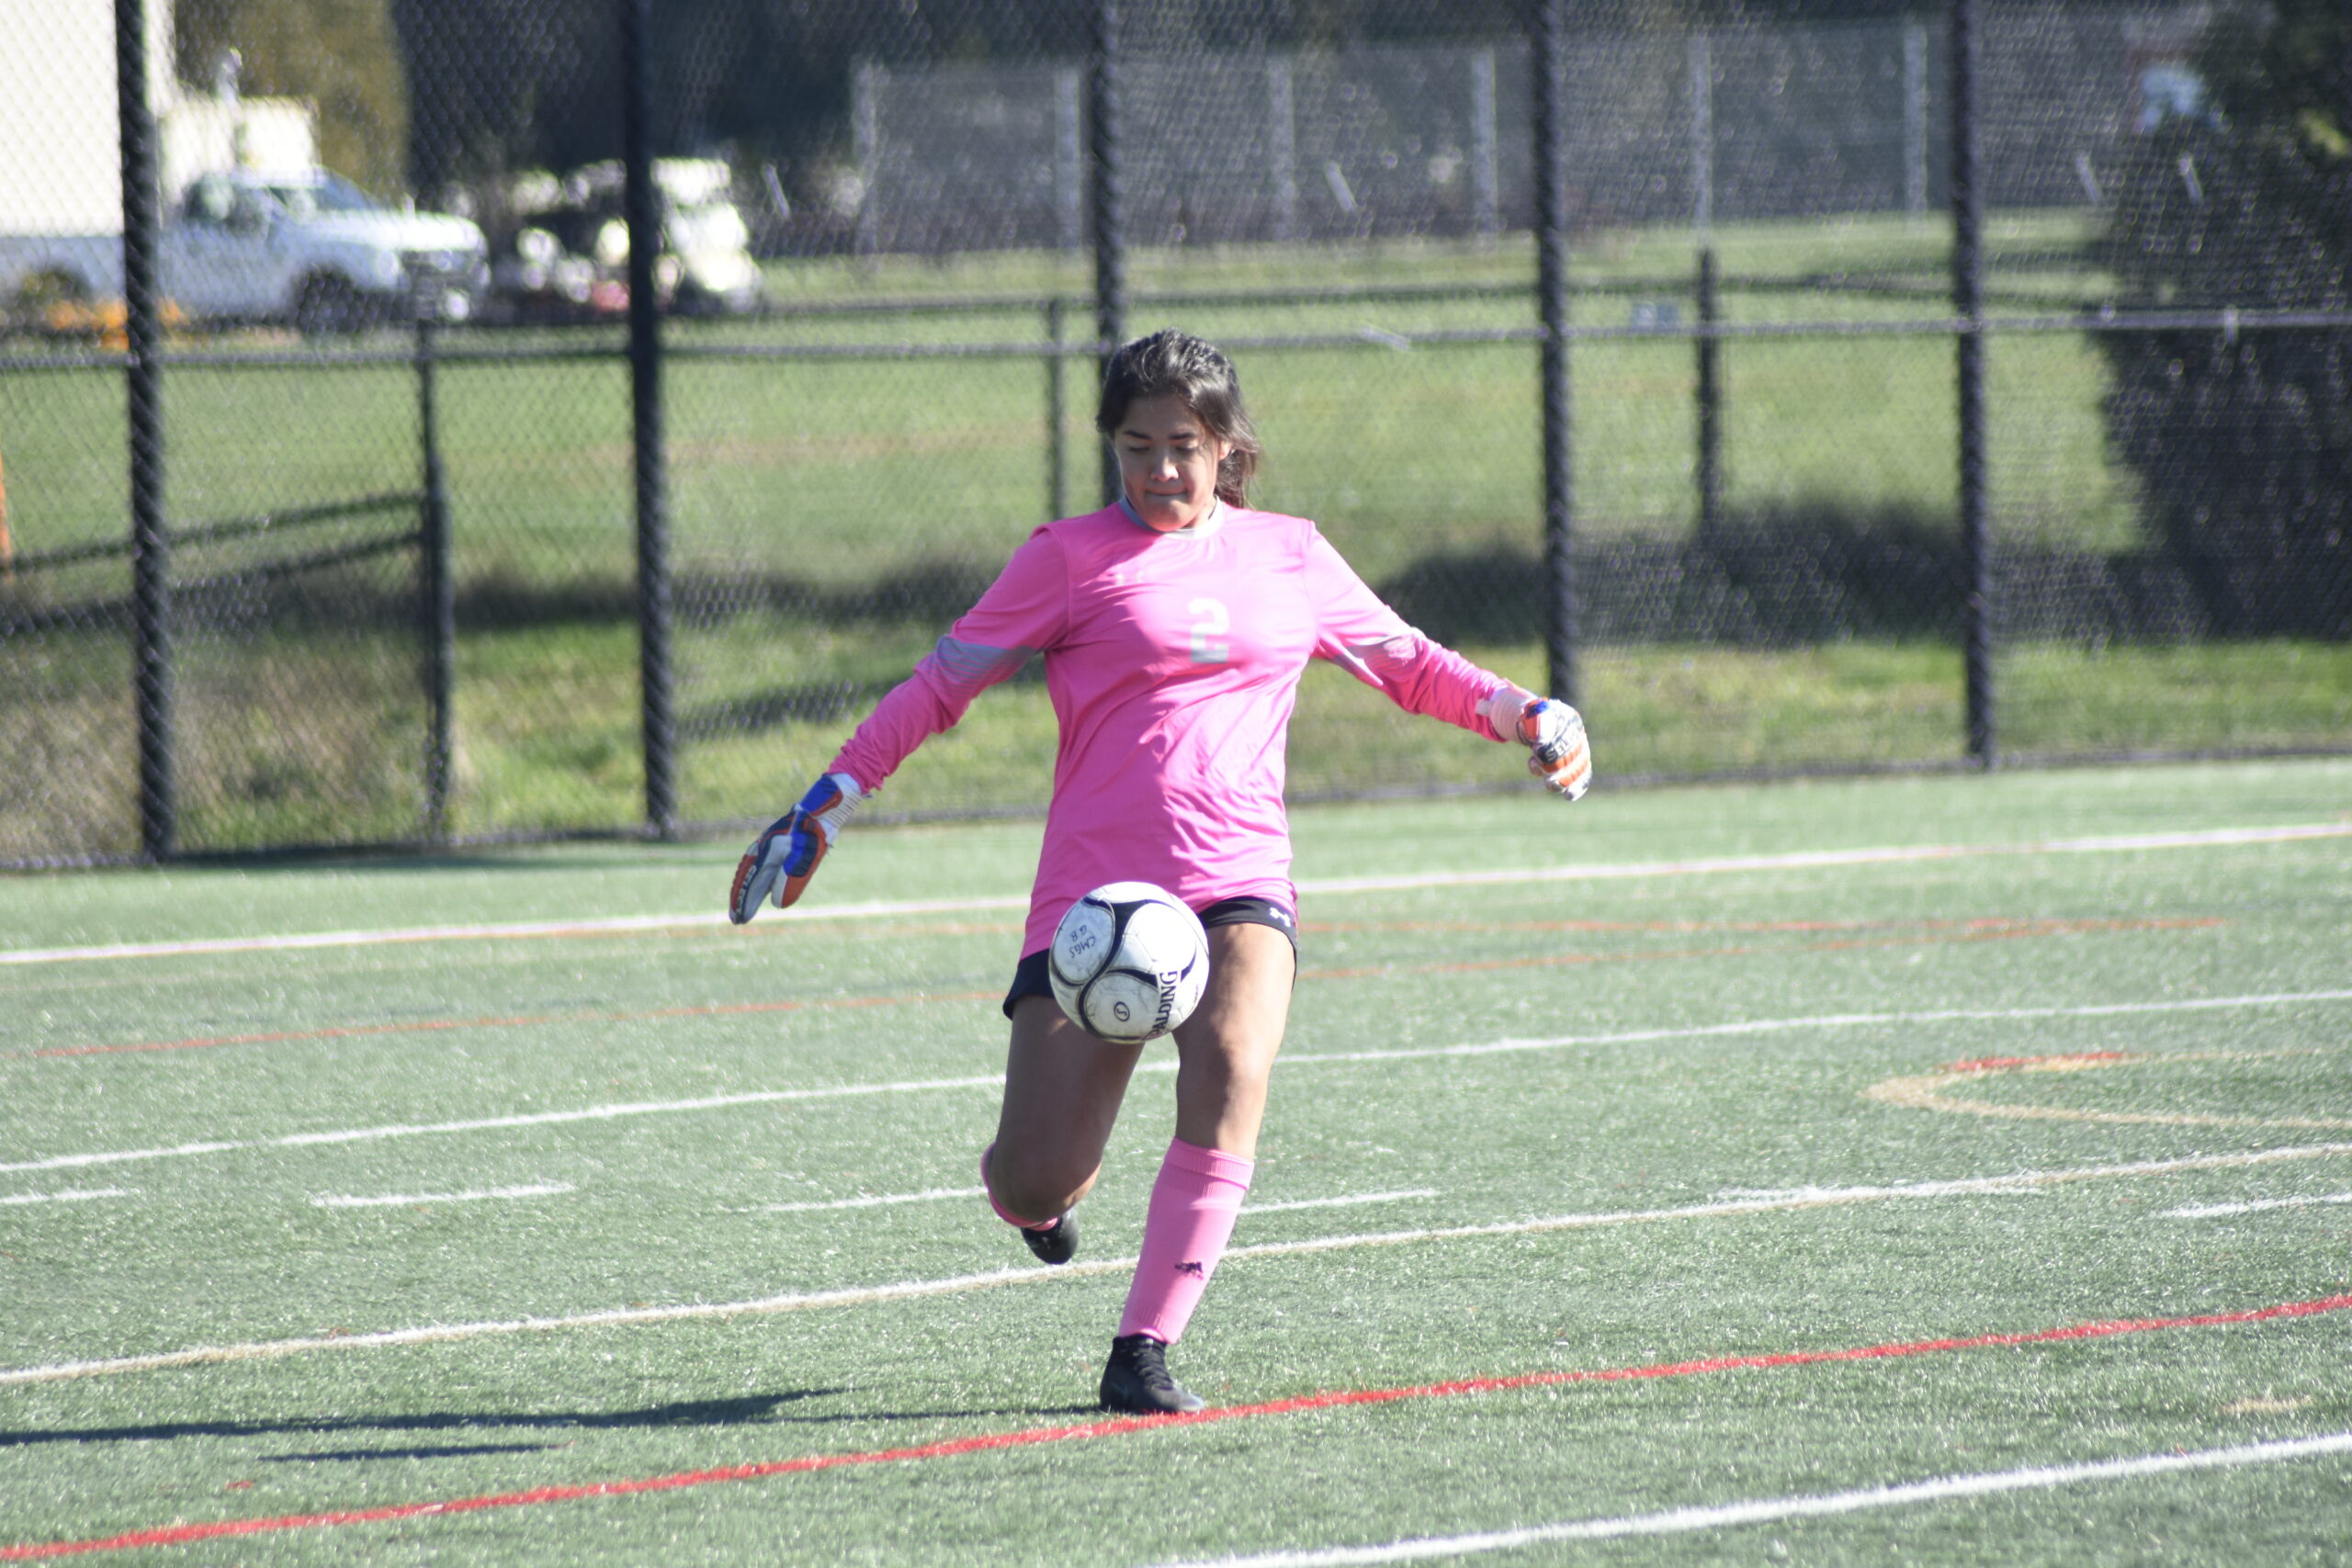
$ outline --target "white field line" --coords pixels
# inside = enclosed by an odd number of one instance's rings
[[[574,1183],[558,1182],[440,1193],[397,1194],[364,1196],[329,1195],[314,1196],[311,1201],[314,1207],[343,1209],[442,1204],[559,1195],[576,1191]]]
[[[918,1192],[868,1196],[838,1200],[763,1204],[758,1212],[775,1213],[807,1213],[858,1209],[926,1201],[985,1198],[985,1187],[930,1190]],[[1417,1189],[1249,1205],[1239,1211],[1246,1215],[1308,1209],[1372,1204],[1393,1201],[1436,1197],[1436,1189]]]
[[[1983,857],[2098,852],[2127,852],[2234,846],[2352,837],[2352,821],[2264,828],[2211,829],[1974,845],[1956,844],[1879,847],[1606,865],[1516,869],[1322,880],[1300,885],[1301,893],[1344,893],[1566,881],[1575,882],[1930,862]]]
[[[774,1203],[762,1206],[761,1212],[780,1213],[845,1210],[924,1201],[978,1198],[987,1196],[985,1187],[930,1190],[919,1192],[861,1197],[842,1200]]]
[[[1338,1568],[1450,1558],[1555,1542],[1665,1536],[1794,1518],[1826,1517],[1978,1496],[2191,1472],[2251,1466],[2352,1451],[2352,1431],[2190,1451],[1951,1476],[1838,1493],[1753,1500],[1470,1534],[1402,1540],[1377,1546],[1283,1551],[1166,1564],[1163,1568]]]
[[[17,1206],[53,1202],[68,1202],[133,1196],[137,1190],[114,1188],[92,1190],[68,1190],[51,1193],[32,1193],[0,1195],[0,1206]]]
[[[1725,1188],[1718,1190],[1713,1195],[1717,1200],[1792,1200],[1816,1197],[1847,1190],[1843,1189],[1815,1186],[1781,1189]],[[2017,1195],[2046,1195],[2050,1190],[2045,1186],[2007,1190]],[[1897,1187],[1908,1190],[1908,1184],[1897,1183]]]
[[[288,1357],[312,1351],[379,1348],[513,1334],[650,1325],[902,1301],[1027,1283],[1041,1283],[1132,1271],[1138,1259],[1125,1257],[881,1285],[786,1293],[744,1301],[601,1310],[571,1314],[429,1325],[368,1333],[289,1338],[0,1370],[0,1386],[130,1373],[206,1364]],[[2007,1192],[2029,1186],[2161,1176],[2185,1171],[2253,1167],[2290,1160],[2352,1156],[2351,1142],[1981,1178],[1815,1190],[1806,1196],[1712,1202],[1676,1208],[1578,1213],[1503,1223],[1340,1235],[1232,1247],[1224,1260],[1308,1255],[1350,1249],[1834,1207],[1899,1199],[1944,1198]]]
[[[748,1092],[678,1100],[606,1104],[567,1111],[527,1113],[469,1120],[298,1134],[266,1139],[191,1143],[175,1146],[77,1154],[0,1164],[0,1172],[60,1168],[260,1149],[347,1144],[412,1136],[497,1130],[660,1114],[674,1114],[791,1101],[1001,1086],[1001,1074],[968,1077]]]
[[[725,911],[597,918],[558,921],[475,923],[0,951],[0,966],[271,952],[460,941],[523,940],[613,935],[729,924]],[[999,896],[949,900],[877,901],[812,909],[803,906],[767,917],[772,920],[795,921],[1026,909],[1027,897]]]
[[[1555,882],[1582,882],[1928,862],[1994,856],[2140,852],[2237,846],[2352,837],[2352,821],[2080,838],[2008,843],[1899,846],[1687,860],[1311,880],[1299,884],[1301,894],[1315,895]],[[457,941],[561,938],[722,926],[727,916],[716,911],[603,918],[584,920],[465,924],[0,951],[0,966]],[[801,921],[1024,909],[1026,895],[935,900],[884,900],[814,908],[802,904],[770,919]]]
[[[1357,1195],[1244,1205],[1239,1212],[1243,1216],[1316,1209],[1377,1204],[1385,1202],[1435,1198],[1439,1195],[1437,1189],[1413,1189]]]
[[[2352,988],[2144,1002],[1827,1015],[1455,1044],[1339,1053],[1300,1053],[1279,1056],[1277,1066],[1455,1057],[1763,1034],[1817,1029],[1915,1026],[1925,1023],[2121,1016],[2261,1008],[2352,1000]],[[684,1114],[779,1102],[999,1087],[1001,1075],[746,1092],[668,1101],[629,1102],[459,1121],[317,1132],[255,1140],[196,1142],[165,1147],[94,1152],[0,1163],[0,1173],[55,1169],[258,1149],[357,1143],[412,1136],[466,1133],[663,1114]],[[1176,1062],[1162,1057],[1138,1066],[1138,1072],[1174,1072]]]
[[[1277,1058],[1277,1066],[1318,1063],[1358,1063],[1423,1057],[1449,1057],[1770,1033],[1791,1031],[1973,1021],[2021,1021],[2044,1019],[2104,1017],[2248,1009],[2352,1000],[2352,988],[2123,1003],[2061,1005],[1997,1009],[1960,1009],[1896,1012],[1838,1014],[1622,1032],[1604,1034],[1521,1038],[1432,1047],[1409,1047],[1360,1052],[1285,1055]]]
[[[2300,1196],[2215,1205],[2187,1207],[2164,1212],[2161,1217],[2197,1218],[2231,1216],[2279,1209],[2317,1205],[2352,1203],[2352,1192],[2320,1196]]]

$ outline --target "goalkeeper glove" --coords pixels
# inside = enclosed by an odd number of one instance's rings
[[[1581,715],[1572,705],[1552,699],[1526,695],[1511,688],[1504,688],[1488,699],[1487,716],[1497,731],[1531,748],[1529,772],[1544,780],[1549,788],[1571,802],[1582,797],[1593,778],[1590,749]]]
[[[821,777],[787,815],[775,822],[755,840],[741,859],[730,892],[729,914],[734,924],[747,923],[771,893],[777,908],[789,908],[800,896],[835,837],[865,796],[854,778],[837,773]]]

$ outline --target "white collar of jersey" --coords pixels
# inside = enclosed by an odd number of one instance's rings
[[[1135,526],[1170,537],[1200,539],[1211,536],[1220,529],[1223,524],[1227,508],[1221,498],[1213,499],[1211,508],[1204,517],[1187,528],[1171,531],[1155,530],[1142,519],[1124,492],[1118,499],[1117,507]]]

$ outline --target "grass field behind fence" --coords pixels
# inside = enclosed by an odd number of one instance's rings
[[[1101,1426],[1090,1403],[1170,1115],[1168,1046],[1147,1053],[1070,1269],[1038,1269],[972,1190],[996,1106],[1005,983],[1037,838],[1028,822],[851,830],[799,914],[733,931],[717,919],[733,847],[578,847],[414,860],[11,877],[0,905],[0,1554],[100,1542],[96,1562],[1154,1563],[1391,1548],[1517,1562],[2330,1562],[2351,1530],[2352,1353],[2351,762],[2307,761],[1830,783],[1312,807],[1296,813],[1305,960],[1250,1209],[1174,1366],[1212,1402],[1206,1424]]]
[[[1045,369],[1035,358],[788,365],[693,356],[697,349],[758,343],[1036,343],[1039,312],[1012,308],[979,314],[786,315],[764,324],[673,322],[665,378],[673,554],[690,608],[677,646],[684,812],[690,818],[763,817],[822,763],[855,714],[784,719],[766,728],[695,728],[704,716],[736,710],[809,711],[791,694],[844,684],[870,696],[928,648],[950,609],[933,605],[892,619],[761,609],[775,593],[835,595],[943,569],[983,577],[1049,512]],[[443,444],[467,615],[458,658],[458,832],[624,825],[642,814],[636,649],[625,603],[636,559],[627,367],[617,361],[452,364],[442,368]],[[1269,449],[1261,503],[1315,516],[1369,581],[1395,579],[1417,562],[1493,549],[1532,558],[1541,540],[1536,356],[1531,344],[1381,346],[1396,333],[1530,326],[1527,297],[1283,305],[1138,306],[1137,329],[1176,320],[1214,337],[1344,333],[1360,347],[1241,350],[1241,365]],[[1583,694],[1612,766],[1630,773],[1947,761],[1961,749],[1956,650],[1864,638],[1806,650],[1591,648]],[[1733,513],[1951,526],[1955,470],[1951,344],[1946,338],[1807,338],[1724,344],[1726,494]],[[2342,648],[2018,646],[2004,650],[2000,743],[2030,755],[2340,744],[2352,735],[2352,655]],[[416,413],[410,373],[187,367],[167,373],[171,502],[182,523],[409,488],[416,483]],[[1989,351],[1994,522],[2004,543],[2099,553],[2138,543],[2132,477],[2109,461],[2104,362],[2088,338],[2008,335]],[[1581,541],[1685,537],[1695,523],[1694,352],[1690,344],[1611,340],[1574,351],[1577,530]],[[1714,235],[1734,322],[1933,318],[1945,310],[1943,225],[1889,218],[1724,227]],[[120,379],[110,372],[0,377],[0,440],[6,443],[12,525],[19,551],[119,536],[124,523]],[[1386,285],[1524,286],[1532,254],[1523,242],[1149,252],[1135,259],[1138,293]],[[380,757],[286,775],[285,748],[214,772],[278,779],[277,797],[200,799],[198,842],[231,844],[311,834],[396,835],[415,808],[413,708],[394,708],[382,728]],[[1363,693],[1317,679],[1302,711],[1296,784],[1303,791],[1477,783],[1492,760],[1423,726],[1396,724]],[[775,263],[772,290],[788,307],[1084,290],[1082,259],[1045,254]],[[991,694],[968,730],[936,745],[892,791],[894,810],[1032,804],[1051,746],[1042,692]],[[1693,242],[1685,230],[1589,235],[1575,252],[1576,320],[1623,325],[1639,307],[1690,315]],[[1991,226],[1996,313],[2062,309],[2105,294],[2084,261],[2085,220],[2075,214],[2004,214]],[[0,727],[56,732],[127,655],[111,640],[43,654],[74,681],[22,682]],[[1089,369],[1072,359],[1067,376],[1063,488],[1082,507],[1096,483]],[[1498,670],[1536,683],[1543,660],[1532,641],[1476,649]],[[68,590],[21,575],[8,592],[33,602]],[[128,803],[109,800],[119,853],[130,832]]]
[[[698,347],[749,344],[1037,343],[1044,326],[1034,310],[973,313],[781,318],[761,325],[673,323],[669,433],[683,558],[712,551],[820,577],[854,577],[926,555],[995,554],[1046,513],[1045,374],[1035,359],[775,365],[684,358]],[[1360,350],[1258,350],[1242,360],[1270,452],[1266,502],[1329,519],[1374,575],[1460,535],[1525,535],[1540,509],[1532,344],[1384,350],[1375,334],[1533,324],[1532,297],[1233,306],[1137,304],[1136,331],[1175,321],[1213,338],[1375,333]],[[559,361],[446,367],[440,395],[466,573],[557,581],[631,571],[628,375],[621,363]],[[1953,459],[1949,342],[1875,338],[1727,344],[1727,457],[1736,504],[1805,499],[1950,512]],[[187,367],[169,373],[166,406],[171,512],[182,524],[415,485],[416,413],[407,369]],[[1608,341],[1580,345],[1575,357],[1580,520],[1591,529],[1682,528],[1691,521],[1692,350],[1687,343]],[[1992,360],[1996,406],[2018,413],[1996,468],[1996,512],[2073,542],[2127,544],[2097,415],[2105,372],[2084,338],[2002,339]],[[48,370],[0,380],[14,528],[26,553],[120,536],[123,479],[119,377]],[[1933,320],[1944,304],[1839,288],[1854,273],[1935,288],[1944,242],[1937,226],[1873,218],[1843,223],[1726,226],[1716,237],[1726,276],[1819,282],[1814,291],[1729,288],[1724,312],[1731,321]],[[1516,242],[1487,254],[1461,243],[1381,244],[1354,253],[1254,247],[1138,257],[1138,293],[1388,284],[1435,288],[1528,283],[1532,253]],[[775,264],[771,288],[785,306],[1079,288],[1074,263],[1016,254],[953,259]],[[1688,234],[1600,235],[1576,258],[1578,321],[1623,326],[1647,296],[1623,292],[1636,278],[1690,320]],[[2001,227],[2037,280],[2065,282],[2078,299],[2104,288],[2074,256],[2084,237],[2079,219],[2023,217]],[[1080,502],[1095,470],[1084,359],[1070,364],[1069,483]],[[453,351],[584,341],[487,333],[447,339]],[[861,549],[847,559],[823,548],[854,519]]]
[[[902,555],[989,553],[1045,514],[1044,372],[1035,360],[776,366],[677,359],[670,368],[672,462],[685,555],[732,542],[698,539],[698,527],[756,536],[752,559],[821,577],[885,570]],[[1271,455],[1266,502],[1330,520],[1375,574],[1464,531],[1523,535],[1540,509],[1532,344],[1396,350],[1261,350],[1242,360]],[[465,570],[556,581],[630,571],[628,374],[620,363],[456,367],[443,373],[444,447],[459,493]],[[1736,343],[1725,346],[1730,499],[1751,505],[1793,498],[1951,512],[1953,478],[1950,344],[1945,339]],[[407,370],[190,367],[170,376],[166,401],[172,511],[184,523],[414,484],[416,414]],[[2105,371],[2088,340],[2066,335],[2000,340],[1991,358],[1996,425],[1996,511],[2007,522],[2105,547],[2131,542],[2098,421]],[[1685,342],[1580,344],[1575,356],[1580,520],[1593,529],[1684,527],[1692,519],[1692,349]],[[1863,218],[1848,222],[1725,226],[1715,238],[1726,276],[1819,282],[1815,291],[1728,288],[1724,315],[1731,322],[1920,320],[1940,317],[1941,226]],[[19,550],[119,536],[121,523],[121,391],[113,375],[38,372],[0,382]],[[1453,243],[1368,245],[1359,253],[1250,247],[1138,257],[1137,292],[1379,286],[1527,286],[1532,254],[1522,242],[1483,252]],[[775,264],[771,288],[784,306],[1082,289],[1076,265],[1043,254]],[[1177,321],[1215,339],[1532,326],[1532,299],[1216,306],[1137,304],[1136,331]],[[782,318],[767,325],[673,323],[671,344],[1037,343],[1037,311]],[[1636,303],[1669,302],[1690,321],[1688,233],[1600,235],[1575,256],[1578,321],[1623,326]],[[2106,285],[2075,255],[2086,236],[2079,218],[2025,216],[1996,225],[1996,272],[2004,243],[2032,265],[2019,277],[2095,299]],[[1070,363],[1070,485],[1081,500],[1094,471],[1085,360]],[[1909,281],[1928,296],[1905,299],[1838,287],[1850,275]],[[856,519],[864,553],[845,562],[815,551]],[[458,334],[455,349],[560,340]]]

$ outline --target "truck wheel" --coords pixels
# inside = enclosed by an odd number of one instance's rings
[[[319,276],[304,281],[295,303],[295,324],[301,334],[309,337],[347,335],[360,331],[368,322],[364,299],[351,284],[339,276]]]

